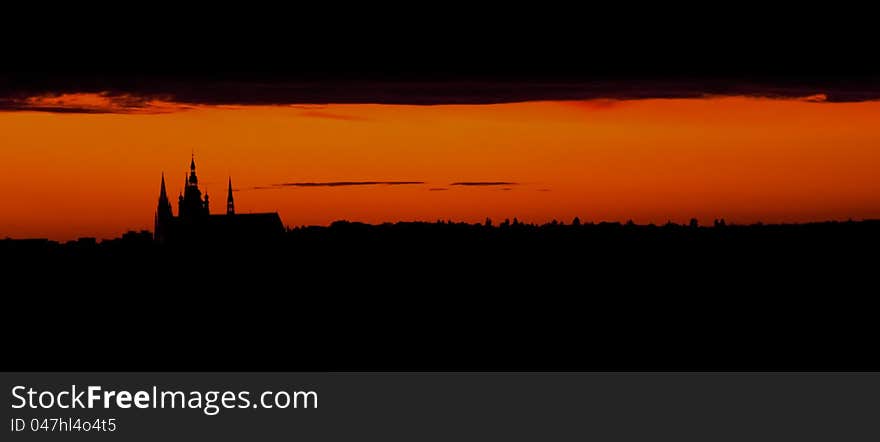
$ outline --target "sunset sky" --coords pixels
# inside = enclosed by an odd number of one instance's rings
[[[232,176],[238,212],[278,211],[287,226],[326,224],[339,219],[368,222],[447,219],[472,222],[518,217],[526,222],[569,221],[576,215],[585,221],[685,222],[693,216],[707,224],[717,217],[738,223],[880,218],[880,101],[826,103],[823,96],[781,99],[740,97],[562,101],[454,105],[339,104],[321,105],[236,105],[186,104],[153,100],[132,107],[119,98],[112,100],[91,93],[29,99],[23,109],[0,111],[0,237],[45,237],[62,241],[82,236],[115,237],[128,230],[152,229],[161,173],[165,173],[170,196],[175,200],[194,151],[201,188],[210,194],[212,213],[224,211],[227,177]],[[374,184],[286,186],[286,183],[381,182]],[[58,112],[71,105],[94,112]]]

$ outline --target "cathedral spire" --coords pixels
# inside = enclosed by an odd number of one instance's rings
[[[157,214],[161,214],[163,216],[171,217],[171,208],[170,203],[167,196],[166,186],[163,172],[161,176],[160,193],[158,201]]]
[[[227,215],[234,215],[234,207],[233,192],[231,182],[231,177],[229,177],[228,181],[228,185],[227,208]]]
[[[194,154],[193,154],[191,159],[190,170],[190,174],[188,180],[189,185],[193,186],[197,186],[198,182],[196,175],[195,168],[194,158]]]
[[[210,215],[209,204],[209,200],[207,193],[203,194],[199,188],[195,169],[194,154],[191,159],[190,167],[190,171],[186,179],[183,192],[183,197],[179,199],[179,217],[186,219],[195,219]]]
[[[160,202],[164,200],[167,201],[167,195],[165,181],[164,176],[164,172],[162,172],[161,178],[160,197],[159,195]]]
[[[168,224],[173,217],[171,206],[167,196],[166,186],[163,172],[161,177],[160,194],[158,199],[158,203],[154,221],[154,239],[162,241],[165,236]]]

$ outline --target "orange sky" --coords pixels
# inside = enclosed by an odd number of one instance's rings
[[[708,224],[715,217],[737,222],[880,218],[880,102],[834,103],[744,98],[518,103],[514,104],[417,106],[367,105],[208,107],[156,103],[137,113],[68,114],[33,112],[0,112],[0,237],[45,237],[62,240],[83,236],[114,237],[130,229],[151,229],[162,170],[174,200],[181,186],[194,148],[200,181],[211,196],[213,213],[224,211],[226,176],[232,174],[238,212],[278,211],[286,225],[325,224],[340,218],[368,222],[451,219],[471,222],[516,216],[531,223],[578,217],[585,221],[685,222],[693,216]],[[391,181],[425,181],[425,185],[326,187],[292,187],[257,190],[250,189],[284,182]],[[449,186],[458,181],[505,181],[519,183],[507,186]],[[107,105],[92,97],[69,97],[80,102],[95,101],[96,108]]]

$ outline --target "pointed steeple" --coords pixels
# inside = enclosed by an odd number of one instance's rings
[[[161,176],[160,193],[158,201],[157,214],[161,214],[163,216],[171,217],[171,206],[167,196],[166,186],[164,178],[164,171]]]
[[[204,196],[203,206],[204,214],[207,215],[211,212],[210,211],[209,206],[210,208],[209,197],[208,193],[207,188],[206,188]]]
[[[160,197],[160,201],[165,200],[167,201],[167,195],[165,182],[164,177],[164,172],[162,172],[161,177]]]
[[[231,182],[231,177],[229,177],[228,181],[228,185],[227,208],[227,215],[234,215],[234,207],[233,192]]]
[[[189,185],[193,186],[197,186],[198,182],[196,175],[195,168],[194,157],[194,153],[191,160],[190,169],[190,174],[188,179]]]
[[[154,239],[158,241],[163,241],[167,226],[170,221],[173,217],[172,208],[167,196],[166,186],[163,172],[161,177],[160,194],[158,199],[158,203],[154,221]]]

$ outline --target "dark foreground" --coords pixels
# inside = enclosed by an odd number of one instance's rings
[[[63,243],[0,241],[0,257],[4,264],[4,369],[79,370],[846,370],[880,369],[875,361],[876,307],[880,221],[791,225],[690,227],[606,224],[529,226],[402,223],[376,226],[339,222],[328,228],[295,229],[269,245],[202,244],[196,247],[159,246],[138,233],[115,241]]]

